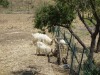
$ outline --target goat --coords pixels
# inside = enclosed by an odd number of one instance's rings
[[[64,44],[66,44],[65,40],[61,39],[60,39],[59,43],[62,44],[66,45]]]
[[[38,41],[46,42],[47,44],[52,45],[53,42],[51,38],[45,34],[37,33],[33,34],[32,32],[33,40],[33,44],[34,44]]]
[[[44,53],[46,56],[53,51],[52,50],[48,45],[47,45],[42,42],[38,41],[37,44],[36,55],[37,53],[40,54],[40,52],[44,52]]]
[[[37,44],[36,54],[41,54],[41,52],[44,52],[42,54],[45,54],[48,58],[48,62],[50,62],[50,52],[52,55],[54,51],[53,50],[55,49],[53,49],[47,45],[42,42],[38,41]]]

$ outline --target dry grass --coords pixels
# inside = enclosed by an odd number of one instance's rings
[[[44,2],[47,3],[53,3],[53,1],[51,0],[8,0],[9,2],[10,3],[8,8],[4,8],[0,7],[0,13],[5,13],[9,14],[14,13],[23,13],[21,14],[29,13],[33,14],[38,7],[44,4]]]
[[[12,71],[15,72],[27,69],[29,65],[30,66],[34,66],[38,69],[40,70],[40,75],[44,74],[47,75],[64,75],[65,72],[59,71],[59,68],[56,66],[52,64],[47,62],[47,58],[43,56],[38,56],[34,55],[35,53],[35,46],[32,46],[31,43],[32,38],[31,33],[33,32],[37,32],[38,30],[34,28],[33,27],[32,16],[34,15],[26,14],[0,14],[1,18],[0,19],[0,35],[1,33],[0,38],[0,67],[1,65],[0,72],[1,70],[0,75],[13,75],[12,72]],[[97,64],[100,65],[100,61],[99,60],[100,54],[98,53],[99,54],[95,54],[94,57],[96,61]],[[85,39],[84,42],[91,41],[87,39],[87,40],[83,37],[88,37],[89,39],[89,36],[83,35],[82,39]],[[80,58],[77,59],[80,59],[81,54],[80,53],[76,55]],[[52,37],[49,33],[47,34],[51,37]],[[70,62],[70,55],[68,61]],[[78,30],[77,33],[79,36]],[[78,26],[81,27],[83,26]],[[85,60],[86,56],[84,59]],[[89,44],[88,45],[89,47]]]
[[[66,72],[62,72],[59,68],[59,67],[53,64],[47,62],[47,58],[44,56],[36,56],[35,53],[35,46],[31,45],[32,41],[32,38],[31,33],[39,31],[38,29],[33,28],[34,23],[33,22],[33,14],[7,14],[0,14],[0,46],[0,75],[13,75],[12,71],[13,72],[15,72],[27,69],[29,66],[34,67],[36,67],[39,71],[40,69],[40,75],[66,75]],[[77,17],[75,24],[74,22],[75,28],[73,28],[76,33],[86,45],[88,48],[90,45],[90,40],[91,42],[90,36],[86,30],[86,29],[83,25],[79,20]],[[18,13],[18,12],[15,11],[18,10],[19,7],[20,6],[23,11],[19,11],[19,12],[20,13],[24,13],[24,9],[25,11],[29,8],[27,7],[23,7],[22,2],[22,0],[8,0],[11,1],[14,3],[13,12],[14,13],[14,12]],[[32,0],[34,2],[29,6],[30,10],[32,5],[34,8],[32,11],[32,13],[34,12],[35,8],[36,8],[40,5],[42,1],[44,1],[48,2],[52,0]],[[99,57],[100,57],[100,53],[96,54],[94,54],[94,58],[96,62],[96,64],[100,66],[100,62]],[[10,6],[6,11],[4,8],[1,8],[1,9],[0,13],[12,13],[11,10]],[[78,47],[80,52],[82,51],[82,48],[79,43],[78,44],[76,40],[74,41],[77,43],[77,47]],[[78,59],[80,59],[81,55],[81,54],[82,53],[77,53]],[[71,59],[69,55],[68,62],[70,63]],[[51,37],[52,37],[50,33],[46,33]],[[25,0],[26,4],[23,6],[27,6],[27,3]],[[86,60],[86,56],[84,56],[84,60]],[[30,0],[26,0],[29,2],[32,1]],[[77,64],[75,60],[76,66]],[[19,4],[19,6],[18,7],[18,2]]]
[[[34,46],[30,43],[32,43],[32,38],[31,33],[39,31],[37,29],[33,28],[32,16],[34,15],[30,14],[32,15],[28,14],[0,14],[1,18],[0,19],[0,75],[14,75],[14,73],[24,71],[22,70],[28,69],[29,66],[34,67],[36,67],[39,71],[40,69],[40,75],[62,75],[65,73],[59,73],[61,72],[57,71],[53,68],[56,66],[52,64],[47,62],[47,57],[43,56],[36,56],[35,53],[35,46]],[[47,34],[51,37],[49,33]]]
[[[84,26],[82,22],[80,21],[78,17],[77,17],[73,24],[74,25],[73,29],[74,31],[80,38],[86,46],[87,47],[89,48],[91,44],[91,36],[87,30]],[[99,61],[100,56],[100,52],[98,53],[94,53],[94,59],[96,63],[97,66],[100,66],[100,59]],[[76,46],[77,46],[79,50],[77,51],[82,52],[83,49],[81,45],[75,40],[76,44]],[[91,30],[94,31],[94,28],[92,26]],[[81,55],[77,56],[80,58]],[[98,36],[97,35],[97,37],[98,37]],[[96,40],[96,42],[97,42],[97,41]],[[86,59],[86,56],[85,57]]]

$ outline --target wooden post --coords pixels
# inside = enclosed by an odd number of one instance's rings
[[[57,62],[59,66],[61,63],[61,53],[60,46],[60,42],[59,44],[60,39],[61,38],[57,37],[57,48],[58,52],[57,57]]]

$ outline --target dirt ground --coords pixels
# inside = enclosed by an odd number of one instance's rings
[[[29,67],[36,67],[39,71],[40,75],[68,75],[63,73],[66,73],[64,72],[59,71],[58,66],[54,64],[50,63],[47,62],[47,57],[43,56],[36,56],[35,53],[35,47],[36,46],[32,45],[32,38],[31,33],[39,31],[37,29],[33,28],[33,24],[32,20],[33,22],[32,16],[34,15],[26,14],[0,14],[0,75],[15,75],[14,73],[22,70],[29,69]]]
[[[32,26],[34,25],[33,21],[33,15],[31,14],[0,14],[0,75],[20,75],[20,72],[30,69],[35,68],[39,71],[39,75],[68,75],[67,71],[61,70],[63,69],[59,68],[60,67],[52,63],[48,63],[47,61],[47,57],[45,56],[36,56],[35,54],[36,48],[33,44],[32,46],[32,38],[31,34],[40,31]],[[81,23],[76,20],[76,25],[78,25],[74,30],[78,35],[84,42],[87,46],[87,48],[90,44],[90,40],[91,42],[90,36],[83,26],[82,27],[82,23]],[[100,53],[96,54],[95,52],[94,57],[95,59],[97,64],[100,66],[100,62],[99,57],[100,57]],[[79,48],[81,46],[76,42]],[[51,37],[52,37],[48,32],[47,34]],[[78,57],[80,58],[79,54]],[[81,30],[80,31],[80,32],[77,31]]]

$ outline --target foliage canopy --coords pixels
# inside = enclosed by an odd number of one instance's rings
[[[52,5],[48,4],[48,5],[44,3],[44,5],[37,10],[35,16],[35,27],[38,28],[42,29],[42,28],[46,27],[50,30],[51,30],[53,26],[58,25],[70,25],[73,20],[75,17],[75,15],[74,6],[69,6],[69,4],[60,0],[58,1],[57,1],[55,5]]]
[[[49,27],[47,28],[52,29],[53,26],[58,25],[56,26],[60,26],[69,27],[66,29],[68,29],[70,33],[74,36],[83,47],[84,48],[86,49],[87,48],[85,44],[80,39],[71,28],[70,26],[76,15],[77,13],[78,15],[76,16],[78,16],[83,24],[86,28],[88,32],[89,32],[91,36],[91,40],[90,51],[88,56],[89,62],[89,71],[92,75],[92,72],[94,75],[97,71],[95,73],[95,68],[93,71],[92,68],[91,62],[93,59],[93,54],[95,47],[95,42],[96,44],[97,43],[97,51],[99,51],[100,53],[100,4],[100,0],[54,0],[55,2],[55,4],[53,5],[45,5],[38,10],[37,11],[35,17],[35,27],[38,28],[43,29],[41,28]],[[91,23],[94,24],[94,29],[95,27],[94,31],[91,31],[91,29],[88,24],[86,20],[87,20]],[[98,34],[99,38],[97,39],[98,41],[96,42],[96,37],[97,37]],[[99,74],[100,74],[99,70],[98,73]]]

